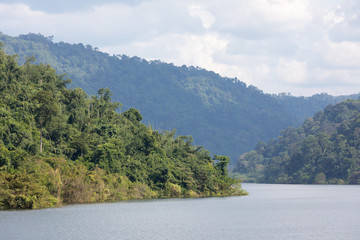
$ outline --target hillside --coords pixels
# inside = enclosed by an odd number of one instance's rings
[[[285,131],[276,139],[272,139],[267,144],[259,143],[255,150],[248,153],[241,157],[237,163],[235,170],[244,176],[248,181],[252,181],[270,183],[299,183],[338,184],[343,183],[360,184],[360,100],[347,100],[335,105],[329,105],[322,111],[317,112],[313,117],[306,120],[300,128],[289,128]]]
[[[28,61],[22,66],[18,66],[15,57],[7,55],[0,49],[0,209],[53,207],[65,203],[74,203],[97,202],[132,199],[167,197],[187,197],[240,195],[245,193],[239,188],[233,186],[238,182],[227,176],[228,157],[216,155],[212,158],[209,152],[201,147],[193,145],[191,136],[174,136],[175,132],[166,131],[162,132],[156,131],[141,123],[142,117],[138,110],[132,108],[120,114],[115,111],[122,104],[111,101],[112,92],[107,88],[98,89],[96,96],[89,97],[81,88],[67,89],[66,85],[70,82],[64,75],[57,75],[54,69],[44,64],[35,65]]]
[[[305,118],[311,116],[317,111],[322,109],[327,105],[342,101],[343,97],[335,97],[323,94],[305,98],[286,95],[275,95],[265,94],[254,86],[248,86],[237,79],[222,77],[216,73],[195,67],[183,66],[179,67],[159,61],[147,61],[138,57],[131,57],[124,55],[110,56],[89,45],[61,43],[54,43],[51,37],[45,37],[39,34],[30,34],[11,37],[0,33],[0,41],[4,41],[6,53],[19,55],[19,61],[22,65],[28,56],[35,56],[37,63],[51,64],[60,73],[67,73],[72,80],[70,87],[81,87],[89,94],[96,94],[98,89],[109,87],[113,92],[113,100],[124,103],[122,112],[132,107],[139,110],[146,120],[145,123],[151,125],[156,129],[177,129],[177,133],[183,135],[193,135],[195,143],[203,146],[216,154],[227,155],[234,161],[242,154],[254,148],[259,141],[265,141],[277,136],[280,131],[290,126],[299,126]]]

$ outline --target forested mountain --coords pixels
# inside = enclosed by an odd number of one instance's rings
[[[267,144],[259,143],[255,150],[248,153],[241,157],[237,163],[235,171],[244,175],[248,181],[253,181],[271,183],[318,183],[322,184],[331,183],[341,183],[360,184],[360,100],[346,100],[334,106],[329,104],[323,111],[317,112],[313,117],[306,120],[300,128],[289,128],[280,135],[277,139],[273,139]]]
[[[0,49],[0,209],[50,207],[65,203],[76,203],[160,197],[174,197],[223,196],[235,194],[244,194],[241,188],[233,186],[237,181],[227,176],[228,157],[216,155],[212,158],[209,152],[200,147],[192,145],[192,137],[176,136],[174,131],[155,131],[141,123],[142,117],[138,110],[132,108],[120,114],[115,111],[121,104],[111,101],[112,92],[107,88],[98,89],[96,96],[89,97],[81,88],[69,89],[65,88],[69,81],[64,75],[57,75],[54,69],[44,64],[33,65],[30,58],[23,66],[17,66],[16,57],[7,55]]]
[[[295,97],[284,94],[276,95],[265,94],[254,86],[248,86],[237,79],[222,77],[216,73],[195,67],[183,66],[179,67],[159,61],[147,61],[138,57],[129,57],[125,55],[110,56],[89,45],[61,43],[54,43],[51,37],[45,37],[39,34],[30,34],[11,37],[0,33],[0,40],[5,43],[6,52],[10,54],[18,54],[20,64],[25,63],[27,57],[34,55],[37,63],[51,64],[60,73],[67,73],[72,80],[71,87],[81,87],[89,94],[95,94],[99,88],[110,88],[113,92],[113,100],[124,103],[122,112],[132,107],[139,109],[146,120],[145,124],[150,124],[156,129],[177,129],[179,134],[193,136],[196,144],[202,145],[216,154],[227,155],[234,161],[243,153],[252,150],[259,141],[265,141],[277,136],[280,131],[290,126],[299,126],[305,119],[329,104],[338,102],[345,97],[333,97],[326,94],[321,94],[310,97]]]

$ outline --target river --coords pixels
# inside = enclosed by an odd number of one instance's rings
[[[184,199],[143,200],[96,204],[71,205],[59,208],[21,211],[0,211],[0,240],[7,240],[70,240],[129,239],[133,240],[140,239],[169,239],[173,240],[180,239],[189,240],[194,239],[219,240],[223,239],[270,240],[289,240],[294,239],[313,240],[355,240],[360,239],[360,186],[328,185],[283,185],[261,184],[243,184],[243,188],[250,192],[249,196],[216,198]]]

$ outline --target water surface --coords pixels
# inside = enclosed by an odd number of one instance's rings
[[[139,201],[129,201],[113,203],[73,205],[60,208],[22,211],[0,211],[0,239],[18,240],[65,239],[165,239],[217,239],[252,239],[257,240],[264,239],[289,240],[294,239],[335,240],[360,239],[360,186],[295,185],[287,185],[243,184],[243,186],[251,195],[243,197],[208,198],[196,199],[174,199]]]

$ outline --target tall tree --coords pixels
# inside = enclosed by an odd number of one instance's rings
[[[56,99],[53,96],[52,92],[50,91],[41,90],[34,96],[34,100],[38,102],[37,106],[35,110],[35,118],[36,122],[40,128],[40,153],[42,153],[42,148],[43,140],[42,142],[43,134],[43,129],[46,125],[51,120],[53,116],[57,115],[58,111],[58,107],[56,103]]]

